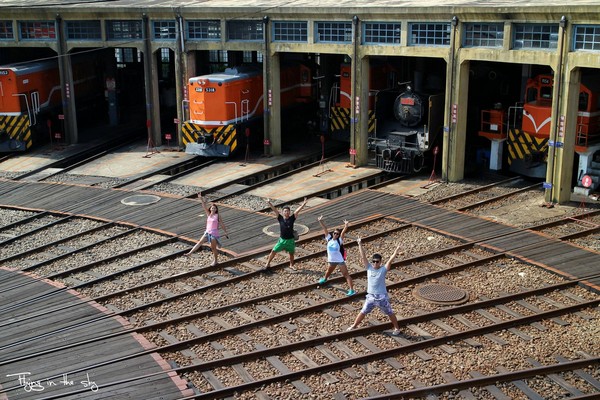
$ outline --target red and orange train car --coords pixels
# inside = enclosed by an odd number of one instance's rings
[[[41,124],[42,111],[55,106],[60,105],[61,99],[60,83],[58,66],[55,61],[45,61],[41,62],[0,66],[0,152],[24,151],[30,148],[34,141],[34,129]],[[47,121],[43,121],[44,126]]]
[[[262,69],[251,66],[241,66],[234,68],[228,68],[224,72],[205,75],[190,78],[188,82],[188,91],[189,119],[184,122],[182,130],[183,142],[186,147],[186,152],[211,157],[226,157],[239,148],[243,138],[250,134],[262,141],[262,123],[264,115],[264,103],[273,100],[264,94]],[[299,63],[295,65],[282,66],[280,80],[280,104],[282,111],[300,104],[315,102],[315,92],[311,68],[305,64]]]
[[[58,64],[57,60],[44,60],[11,64],[0,66],[0,152],[10,152],[25,151],[38,142],[48,142],[49,128],[52,124],[58,124],[58,117],[62,112],[62,106],[63,102]],[[94,57],[79,57],[72,61],[73,87],[71,95],[78,99],[87,98],[97,98],[103,96],[101,80],[96,73]]]
[[[526,176],[545,179],[548,148],[549,143],[553,102],[553,90],[554,80],[552,75],[539,75],[528,80],[526,86],[521,129],[511,128],[508,132],[508,162],[512,171]],[[576,147],[583,152],[590,143],[597,142],[600,138],[600,87],[595,87],[593,82],[588,82],[584,79],[580,85],[576,130]]]

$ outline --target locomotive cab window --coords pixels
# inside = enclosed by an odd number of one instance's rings
[[[527,89],[526,98],[526,102],[528,103],[536,101],[538,98],[538,91],[537,89],[532,87]]]
[[[579,99],[578,110],[581,111],[589,111],[589,94],[583,91],[579,93]]]
[[[543,86],[540,90],[540,99],[547,100],[551,100],[552,98],[552,87],[547,86]]]

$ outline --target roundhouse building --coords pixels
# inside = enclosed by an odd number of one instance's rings
[[[474,168],[506,169],[543,181],[548,202],[567,202],[573,193],[585,195],[599,187],[600,175],[600,8],[597,0],[545,1],[501,0],[492,2],[469,0],[391,2],[383,0],[360,2],[346,0],[311,2],[245,1],[121,0],[106,2],[0,0],[0,64],[20,64],[50,58],[58,61],[62,107],[57,113],[67,141],[77,144],[92,126],[142,125],[153,142],[176,141],[182,149],[208,139],[233,152],[247,144],[267,154],[278,155],[291,143],[316,137],[348,144],[349,163],[360,167],[371,163],[389,171],[402,173],[435,166],[445,180],[457,181]],[[92,103],[74,95],[81,85],[74,55],[98,58],[92,71],[101,84]],[[14,139],[15,114],[1,112],[1,134]],[[241,82],[257,76],[251,87],[234,87],[233,77]],[[25,89],[22,100],[36,104]]]

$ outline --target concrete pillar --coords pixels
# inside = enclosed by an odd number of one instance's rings
[[[545,200],[557,203],[566,203],[570,201],[572,188],[572,173],[574,165],[575,149],[577,130],[577,119],[581,78],[580,70],[578,69],[565,74],[565,79],[561,96],[562,98],[559,111],[557,116],[558,122],[556,128],[556,141],[557,145],[553,147],[549,147],[549,152],[554,151],[554,160],[552,181],[547,181],[553,183],[552,197]]]
[[[160,110],[154,108],[153,105],[159,105],[158,86],[157,79],[152,79],[157,76],[157,62],[152,51],[150,38],[151,36],[150,24],[147,15],[144,15],[143,19],[144,31],[144,80],[145,92],[148,139],[149,144],[157,145],[161,143],[161,139],[160,134],[161,130],[160,125]]]
[[[152,60],[151,69],[151,73],[150,78],[152,87],[150,104],[158,106],[156,108],[152,107],[151,111],[152,129],[151,129],[153,140],[156,145],[160,145],[162,142],[161,131],[162,133],[161,121],[160,98],[160,94],[158,82],[158,61],[156,56],[156,53],[152,53],[151,60]]]
[[[369,100],[369,78],[370,74],[369,57],[365,57],[358,60],[358,64],[356,76],[356,80],[353,87],[356,87],[356,93],[353,97],[354,101],[354,106],[357,120],[355,124],[354,144],[352,147],[356,150],[356,154],[353,164],[357,166],[364,166],[368,164],[368,144]],[[351,162],[352,164],[352,155]]]
[[[282,151],[282,129],[285,133],[288,127],[285,122],[282,124],[281,116],[280,75],[280,58],[279,54],[273,54],[269,59],[268,63],[263,63],[266,65],[265,94],[263,101],[265,112],[265,127],[264,139],[270,141],[270,146],[265,146],[265,153],[272,155],[281,155]]]
[[[442,162],[442,179],[445,181],[457,181],[463,178],[464,170],[464,151],[461,151],[460,158],[457,154],[457,149],[464,148],[464,140],[466,121],[464,122],[462,134],[458,122],[460,119],[459,114],[466,120],[466,103],[464,111],[458,108],[458,95],[455,93],[458,85],[456,61],[457,63],[457,49],[460,43],[460,36],[458,18],[453,17],[451,27],[450,47],[447,60],[447,73],[444,124]],[[468,86],[468,68],[466,81]],[[460,138],[462,135],[462,142]]]
[[[183,101],[187,99],[187,82],[189,77],[187,73],[187,55],[185,52],[185,47],[183,23],[183,18],[179,15],[177,16],[176,35],[175,60],[174,64],[175,68],[175,81],[176,103],[176,115],[179,122],[177,126],[176,139],[179,146],[183,146],[182,131],[181,132],[182,122],[186,120],[186,116],[183,105],[188,105]]]
[[[466,136],[467,120],[469,80],[469,71],[470,67],[469,62],[462,62],[455,70],[453,78],[454,80],[453,97],[450,110],[450,123],[451,129],[449,137],[449,158],[448,173],[447,177],[448,181],[455,182],[464,179],[464,175],[466,148]]]
[[[74,85],[71,58],[66,51],[67,46],[63,20],[58,15],[56,22],[58,29],[58,33],[57,37],[58,43],[58,56],[59,72],[61,84],[62,106],[62,120],[59,120],[59,126],[52,126],[49,133],[53,142],[55,140],[54,133],[58,132],[62,132],[64,143],[79,143],[76,114],[76,100],[75,102],[76,91]]]
[[[554,79],[552,97],[552,107],[550,131],[550,135],[548,145],[547,165],[545,186],[545,201],[548,203],[560,202],[561,193],[559,187],[562,180],[561,174],[564,174],[562,162],[569,160],[563,159],[566,149],[562,148],[565,140],[564,131],[564,127],[565,119],[563,111],[571,108],[567,99],[561,98],[566,92],[571,93],[572,90],[577,92],[577,98],[579,87],[567,88],[571,85],[566,81],[570,80],[564,64],[565,57],[569,50],[567,31],[567,19],[563,16],[559,23],[559,28],[557,50],[558,55],[556,64],[553,68],[554,72]],[[569,189],[566,194],[566,198],[570,198],[570,178],[569,181]],[[571,146],[570,157],[574,156],[571,151],[575,148]],[[573,164],[571,159],[570,165],[571,169]],[[578,107],[576,103],[574,113]]]

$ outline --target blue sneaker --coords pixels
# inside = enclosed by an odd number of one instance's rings
[[[356,291],[352,289],[349,289],[346,294],[347,296],[351,296],[357,293],[356,292]]]
[[[327,282],[327,279],[323,277],[324,278],[320,278],[318,282],[318,284],[322,285],[323,284]]]

